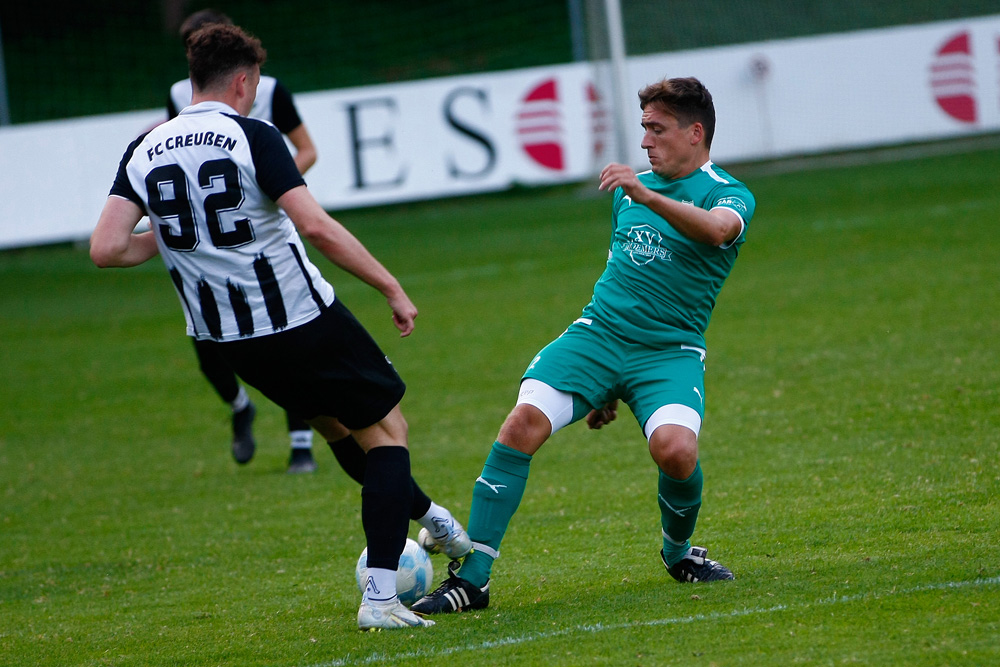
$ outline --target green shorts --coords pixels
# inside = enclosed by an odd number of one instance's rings
[[[521,379],[533,378],[561,391],[573,394],[589,407],[585,410],[574,410],[573,421],[583,418],[590,409],[599,409],[611,400],[620,399],[629,406],[641,427],[645,428],[647,420],[662,406],[680,404],[695,410],[700,418],[704,419],[704,395],[705,351],[697,347],[679,345],[658,349],[624,341],[597,320],[582,318],[576,321],[558,338],[541,350],[528,367]]]

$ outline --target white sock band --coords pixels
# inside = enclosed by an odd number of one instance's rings
[[[473,542],[472,545],[473,551],[481,552],[489,556],[495,560],[500,556],[498,551],[484,544]]]
[[[289,432],[291,448],[298,449],[312,449],[313,433],[311,429],[306,430],[297,430]]]
[[[237,397],[230,404],[232,408],[233,412],[238,412],[246,408],[249,404],[250,400],[244,386],[240,385],[238,391]]]
[[[366,568],[366,581],[365,590],[363,596],[364,599],[378,602],[385,602],[392,599],[396,596],[396,571],[380,568]]]

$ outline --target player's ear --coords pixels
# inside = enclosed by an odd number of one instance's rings
[[[248,72],[240,70],[234,77],[234,84],[238,94],[241,98],[246,96],[248,81]]]
[[[704,138],[704,127],[701,122],[697,122],[692,123],[689,129],[689,135],[692,146],[702,142]]]

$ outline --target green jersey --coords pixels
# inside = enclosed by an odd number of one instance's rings
[[[592,300],[584,310],[583,317],[602,321],[626,340],[654,347],[676,344],[704,347],[704,337],[717,296],[734,263],[755,209],[755,199],[746,186],[709,161],[698,170],[680,179],[667,180],[649,171],[637,175],[641,183],[666,197],[705,209],[728,208],[740,215],[744,224],[738,237],[726,246],[716,247],[688,239],[664,219],[645,206],[634,203],[620,187],[615,191],[612,215],[613,231],[606,270],[596,284]]]

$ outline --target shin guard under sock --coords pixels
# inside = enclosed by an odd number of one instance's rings
[[[516,511],[524,492],[529,471],[531,456],[495,442],[479,476],[474,485],[468,532],[473,544],[473,551],[464,561],[460,571],[460,577],[481,588],[489,579],[493,562],[499,555],[500,544],[510,521]]]
[[[658,485],[658,502],[661,514],[661,523],[663,534],[663,552],[668,565],[672,565],[684,557],[690,547],[689,537],[693,534],[701,504],[701,495],[703,484],[703,476],[699,461],[690,477],[684,480],[677,480],[660,471]]]
[[[399,557],[405,544],[412,504],[412,488],[409,482],[410,476],[409,451],[403,446],[383,446],[374,448],[368,452],[365,479],[362,489],[362,520],[368,548],[368,566],[393,570],[397,570]]]

